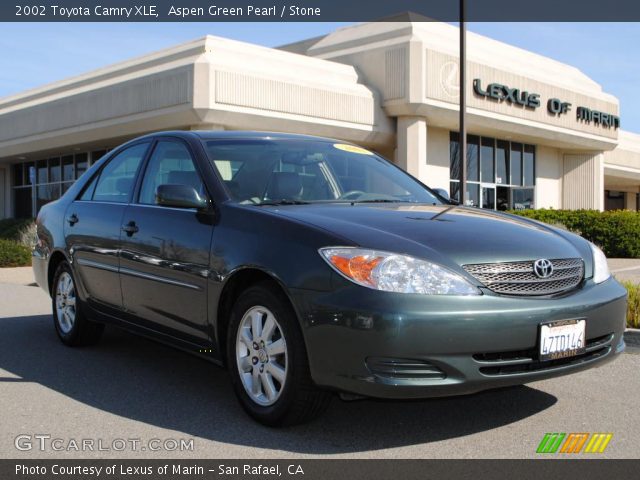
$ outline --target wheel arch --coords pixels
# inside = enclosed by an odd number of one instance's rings
[[[54,250],[51,254],[48,262],[47,273],[47,287],[50,294],[52,294],[53,282],[55,274],[60,264],[64,261],[68,262],[68,258],[64,252],[60,250]]]
[[[230,274],[225,282],[219,298],[216,312],[215,331],[217,344],[222,362],[226,365],[226,340],[231,311],[235,302],[240,295],[249,288],[257,284],[265,282],[270,284],[283,294],[299,320],[300,317],[284,283],[274,274],[257,267],[245,267],[236,270]]]

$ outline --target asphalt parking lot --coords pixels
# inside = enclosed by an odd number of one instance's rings
[[[545,432],[613,432],[613,437],[602,458],[637,458],[640,441],[640,374],[640,351],[632,347],[615,362],[594,370],[520,387],[463,397],[412,402],[359,401],[346,403],[336,399],[323,417],[310,424],[282,430],[267,429],[248,419],[236,401],[224,370],[184,353],[111,328],[97,347],[73,349],[63,346],[56,338],[51,321],[49,299],[38,287],[3,283],[0,278],[0,458],[279,458],[302,457],[412,458],[532,458]],[[102,447],[113,447],[115,439],[139,439],[143,446],[153,439],[193,439],[192,451],[113,450],[77,452],[71,445],[83,439],[102,440]],[[35,440],[31,450],[22,451],[15,448],[16,436],[44,434],[61,440],[62,451],[39,451]]]

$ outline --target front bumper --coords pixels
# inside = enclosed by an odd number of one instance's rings
[[[598,285],[588,280],[582,288],[566,296],[553,298],[533,298],[498,296],[486,291],[484,295],[467,297],[410,295],[375,291],[350,284],[333,292],[295,290],[291,292],[293,302],[301,320],[310,363],[312,377],[318,385],[360,395],[383,398],[422,398],[473,393],[481,390],[519,384],[576,372],[611,360],[624,349],[623,335],[626,312],[626,290],[612,278]],[[587,352],[581,356],[549,362],[537,361],[539,325],[545,322],[586,317]]]

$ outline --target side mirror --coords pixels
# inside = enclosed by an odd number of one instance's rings
[[[156,196],[156,204],[163,206],[177,208],[193,208],[201,210],[207,207],[207,200],[201,197],[198,193],[192,186],[177,184],[164,184],[157,187]]]
[[[450,199],[449,192],[446,190],[442,188],[435,188],[434,191],[439,195],[445,199],[445,200],[450,201]]]

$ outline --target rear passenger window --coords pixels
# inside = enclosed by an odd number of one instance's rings
[[[107,165],[102,169],[93,193],[92,200],[119,203],[127,203],[134,185],[136,173],[148,147],[147,143],[130,147],[121,152],[111,159]]]
[[[196,169],[192,158],[186,146],[180,142],[166,141],[159,141],[156,146],[146,168],[138,202],[144,204],[155,204],[157,188],[161,185],[172,184],[191,186],[203,197],[205,193],[203,183]]]

